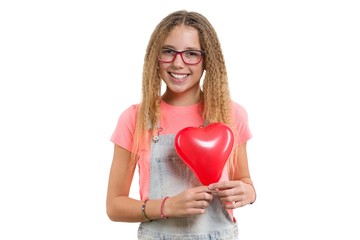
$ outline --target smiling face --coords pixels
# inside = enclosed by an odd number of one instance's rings
[[[188,105],[197,103],[200,99],[201,95],[200,82],[204,69],[203,64],[203,60],[198,63],[199,64],[191,65],[185,64],[182,59],[180,54],[177,54],[173,62],[167,63],[159,61],[159,74],[160,76],[167,86],[162,100],[174,105]],[[162,49],[166,49],[178,51],[193,50],[201,50],[198,33],[196,29],[188,26],[181,25],[175,27],[170,33],[163,43]]]

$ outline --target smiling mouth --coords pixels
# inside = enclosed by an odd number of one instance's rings
[[[171,76],[176,79],[180,80],[184,79],[190,75],[188,74],[180,74],[170,73]]]

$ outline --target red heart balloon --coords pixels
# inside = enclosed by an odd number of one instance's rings
[[[221,177],[224,166],[232,150],[234,142],[234,138],[233,133],[229,127],[220,123],[212,123],[205,127],[188,127],[181,130],[175,135],[175,148],[180,157],[194,173],[203,185],[208,185],[219,181]]]

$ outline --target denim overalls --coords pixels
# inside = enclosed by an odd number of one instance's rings
[[[238,240],[238,231],[237,224],[233,222],[231,217],[225,208],[223,208],[219,199],[215,196],[204,214],[197,215],[186,217],[178,218],[158,219],[151,222],[144,222],[140,224],[138,231],[138,239],[141,240],[230,240]],[[158,135],[158,142],[152,141],[151,148],[150,171],[150,178],[149,199],[159,199],[167,196],[171,197],[176,195],[187,189],[201,185],[197,178],[190,169],[179,157],[174,147],[174,141],[175,135]]]

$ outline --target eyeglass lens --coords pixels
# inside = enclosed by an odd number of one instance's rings
[[[167,63],[174,61],[178,53],[181,57],[183,61],[187,64],[196,64],[200,62],[202,58],[202,51],[198,50],[187,50],[179,52],[171,49],[162,49],[160,53],[159,60],[165,62],[169,62]]]

